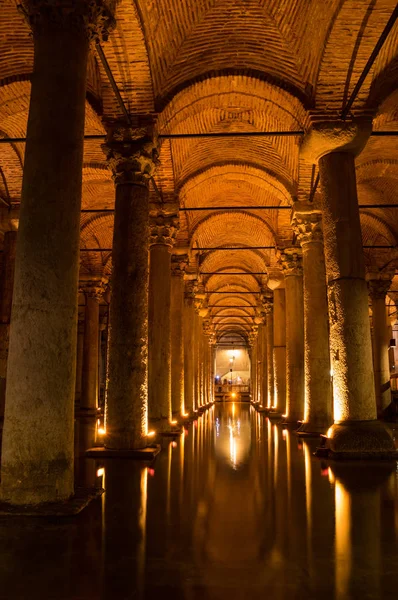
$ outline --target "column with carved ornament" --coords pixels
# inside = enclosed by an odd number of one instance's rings
[[[105,447],[111,451],[124,453],[145,448],[148,443],[148,313],[149,251],[149,182],[155,170],[157,158],[157,139],[153,119],[137,117],[130,127],[120,122],[109,123],[107,140],[103,148],[113,173],[116,191],[112,262],[111,293],[109,316],[109,342],[107,399],[105,409]]]
[[[170,316],[171,282],[171,255],[179,225],[177,216],[159,211],[150,216],[150,236],[149,240],[150,250],[149,301],[149,358],[148,365],[149,417],[156,431],[163,432],[169,431],[172,425],[171,384],[171,350],[170,329],[171,325]]]
[[[171,258],[171,394],[172,410],[173,416],[184,416],[185,412],[184,399],[184,275],[188,262],[188,254],[173,254]]]
[[[330,369],[330,358],[327,295],[321,211],[314,203],[296,202],[293,209],[292,225],[302,250],[304,301],[304,361],[305,395],[304,420],[298,432],[318,434],[325,433],[333,421],[332,398],[332,389]]]
[[[13,504],[26,505],[67,500],[74,492],[73,455],[78,281],[81,195],[87,70],[90,39],[106,37],[108,28],[114,25],[112,13],[116,3],[103,0],[83,0],[77,3],[66,0],[24,0],[21,7],[33,32],[34,62],[25,154],[12,312],[7,377],[6,405],[2,449],[1,498]]]
[[[291,248],[285,248],[281,254],[281,259],[285,282],[286,312],[286,421],[293,424],[303,419],[304,415],[304,317],[302,263],[302,250],[296,246]]]

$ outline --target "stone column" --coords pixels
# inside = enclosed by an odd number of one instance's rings
[[[184,308],[184,400],[185,416],[192,415],[194,408],[194,349],[195,320],[194,290],[192,281],[185,281]]]
[[[10,503],[26,505],[67,500],[73,494],[73,416],[75,383],[78,280],[81,195],[87,61],[90,38],[97,33],[97,22],[103,31],[113,20],[102,1],[72,3],[68,1],[25,0],[22,7],[33,30],[34,62],[24,166],[12,312],[7,380],[5,419],[3,434],[1,476],[1,499]]]
[[[157,431],[170,431],[172,418],[171,395],[171,349],[170,326],[171,274],[171,252],[178,228],[178,218],[174,215],[169,215],[160,212],[150,218],[150,253],[149,298],[149,330],[148,379],[149,401],[149,416],[154,426]]]
[[[261,366],[262,389],[261,400],[261,404],[263,408],[267,408],[268,396],[268,347],[267,349],[268,336],[267,327],[265,323],[262,326],[262,343]]]
[[[9,343],[9,336],[14,277],[16,249],[17,231],[13,229],[4,231],[3,252],[3,269],[1,281],[0,300],[0,423],[1,427],[4,418],[6,383],[6,377]]]
[[[98,405],[99,371],[99,301],[103,293],[103,288],[98,284],[101,282],[92,282],[84,285],[83,290],[86,302],[85,311],[83,350],[82,379],[82,393],[80,406],[82,410],[96,413]]]
[[[256,321],[258,325],[257,348],[257,388],[256,403],[258,406],[262,405],[262,397],[263,392],[262,387],[263,387],[262,372],[262,365],[263,347],[262,343],[263,339],[263,328],[261,323],[261,319],[257,316]]]
[[[156,141],[153,123],[140,118],[136,128],[128,128],[116,123],[110,124],[106,143],[104,147],[113,175],[116,187],[116,194],[112,262],[111,294],[109,320],[108,384],[105,417],[106,434],[105,447],[115,451],[127,451],[144,448],[147,444],[148,378],[148,308],[149,180],[154,172],[156,157]]]
[[[304,317],[302,263],[302,253],[300,247],[285,248],[281,254],[282,266],[285,278],[286,320],[286,421],[290,423],[296,423],[304,418]]]
[[[274,348],[273,313],[273,299],[272,295],[266,295],[262,301],[266,316],[266,345],[267,355],[266,359],[267,369],[267,396],[264,400],[268,409],[274,406],[274,362],[273,358]]]
[[[313,203],[295,202],[292,224],[303,253],[304,316],[304,360],[305,394],[304,421],[298,432],[307,433],[325,433],[333,421],[332,402],[332,389],[330,367],[329,332],[325,265],[322,228],[321,224],[322,220],[321,211]]]
[[[256,325],[249,334],[249,345],[251,349],[250,353],[251,365],[251,395],[252,403],[257,404],[257,387],[258,383],[257,378],[257,336],[258,330]]]
[[[185,412],[184,401],[184,275],[186,267],[188,263],[188,256],[186,255],[173,255],[171,261],[171,323],[171,389],[172,411],[173,415],[183,416]]]
[[[390,274],[376,274],[380,277],[376,279],[375,274],[369,274],[368,284],[371,301],[373,325],[373,337],[374,341],[373,350],[373,361],[377,414],[379,418],[382,418],[385,410],[391,403],[390,373],[389,356],[389,339],[386,312],[386,295],[391,284],[392,278]]]
[[[284,415],[286,408],[286,316],[285,289],[279,288],[274,290],[274,309],[273,313],[274,349],[273,357],[274,373],[274,403],[273,408]]]
[[[76,369],[75,394],[75,410],[79,410],[81,403],[82,383],[83,361],[84,332],[84,318],[82,314],[78,314],[77,346]]]
[[[328,286],[330,337],[333,377],[334,413],[334,424],[328,431],[327,447],[329,454],[344,457],[366,457],[393,452],[393,440],[383,425],[377,421],[368,308],[368,295],[366,283],[355,174],[355,156],[363,149],[371,130],[371,123],[358,120],[353,122],[318,123],[313,126],[302,146],[303,155],[310,154],[314,163],[318,160],[322,194],[326,270]]]

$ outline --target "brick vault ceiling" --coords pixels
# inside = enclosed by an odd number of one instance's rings
[[[311,114],[339,115],[394,8],[395,0],[196,0],[118,0],[116,13],[117,27],[103,48],[126,106],[132,114],[157,113],[160,133],[306,130]],[[251,209],[235,212],[188,210],[202,206],[288,206],[294,198],[303,199],[309,196],[313,167],[299,158],[299,137],[167,140],[162,143],[156,183],[163,202],[175,202],[176,196],[183,208],[177,246],[190,248],[190,266],[205,272],[230,271],[263,273],[276,264],[275,250],[218,251],[194,252],[197,246],[275,246],[292,242],[289,211],[266,211]],[[3,0],[0,21],[0,136],[25,137],[33,60],[33,41],[14,0]],[[352,109],[353,115],[372,110],[375,130],[398,129],[398,27],[396,23],[363,85]],[[372,138],[356,162],[359,204],[392,204],[396,202],[398,159],[396,138]],[[82,208],[114,208],[114,187],[98,141],[85,142]],[[102,118],[120,116],[120,110],[103,69],[93,50],[89,59],[86,112],[86,133],[104,133]],[[255,291],[265,284],[265,275],[236,275],[229,278],[219,275],[203,277],[207,289],[232,292],[210,296],[211,304],[255,305],[256,297],[238,291]],[[19,204],[25,144],[0,145],[0,196],[7,202]],[[363,243],[395,246],[398,233],[398,209],[362,209]],[[82,214],[81,241],[82,248],[111,248],[113,226],[112,214]],[[82,253],[82,275],[108,276],[111,268],[110,252]],[[368,266],[385,264],[392,254],[385,249],[379,253],[364,251]],[[151,199],[155,204],[159,198],[153,190]]]

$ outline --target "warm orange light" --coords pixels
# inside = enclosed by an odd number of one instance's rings
[[[171,419],[170,424],[175,425],[177,424],[177,420],[172,420]]]
[[[98,434],[101,435],[105,435],[106,433],[106,429],[104,428],[98,428]]]
[[[326,436],[327,434],[327,438],[330,438],[332,433],[332,428],[331,426],[328,430]]]
[[[98,476],[96,477],[100,477],[103,476],[105,471],[104,472],[104,468],[99,468],[97,471],[96,475]]]
[[[147,437],[152,437],[154,436],[156,432],[155,431],[151,431],[147,433]]]
[[[236,397],[236,393],[232,393],[231,396],[233,398],[235,398]]]
[[[184,417],[188,417],[189,415],[190,414],[185,412],[181,415]]]

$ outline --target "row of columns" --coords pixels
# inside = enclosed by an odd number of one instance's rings
[[[292,223],[298,246],[284,249],[281,254],[281,265],[284,277],[271,277],[268,285],[274,290],[273,307],[273,337],[267,350],[268,356],[273,341],[273,374],[268,376],[269,382],[274,376],[273,403],[267,401],[267,408],[281,410],[287,422],[302,421],[301,433],[327,433],[327,450],[332,455],[367,457],[394,452],[392,437],[381,422],[376,420],[390,403],[388,351],[385,298],[391,279],[380,273],[366,285],[365,272],[356,188],[354,156],[362,149],[370,130],[361,124],[321,125],[317,123],[306,138],[303,154],[308,155],[308,145],[316,156],[319,167],[322,190],[322,207],[310,203],[296,202],[293,209]],[[368,304],[368,292],[371,296],[374,329],[373,361]],[[257,373],[253,373],[254,400],[258,402]],[[271,301],[265,297],[262,304],[270,310]],[[256,352],[253,345],[251,352],[253,358]],[[257,341],[256,348],[262,344]]]

